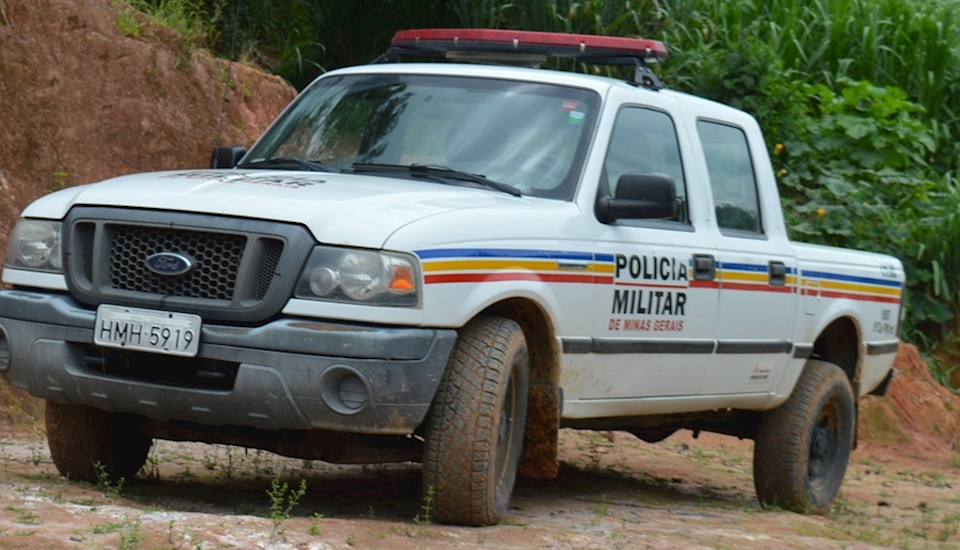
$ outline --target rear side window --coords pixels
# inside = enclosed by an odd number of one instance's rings
[[[709,177],[717,221],[722,233],[730,235],[753,236],[763,234],[756,179],[746,137],[743,131],[739,128],[723,124],[702,120],[697,123],[698,131],[702,145]]]

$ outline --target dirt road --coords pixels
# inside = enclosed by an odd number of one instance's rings
[[[632,549],[637,548],[960,548],[960,461],[947,456],[911,456],[908,449],[863,446],[855,452],[840,498],[828,518],[761,509],[754,498],[751,474],[752,442],[705,434],[697,440],[680,433],[657,445],[646,444],[626,433],[562,432],[562,473],[557,481],[519,482],[511,512],[500,526],[479,529],[442,526],[430,522],[429,499],[421,497],[418,465],[343,467],[285,459],[272,454],[222,446],[158,442],[139,482],[91,485],[62,480],[51,463],[41,434],[29,433],[0,442],[0,548],[160,548],[183,549],[249,548],[302,549],[365,548],[401,549],[468,548]]]

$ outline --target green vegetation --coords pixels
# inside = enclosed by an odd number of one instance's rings
[[[266,492],[270,502],[270,511],[269,516],[273,523],[273,531],[275,535],[281,533],[281,526],[283,522],[289,519],[294,508],[298,505],[300,500],[305,494],[307,489],[305,480],[301,479],[299,485],[296,489],[291,489],[288,483],[280,480],[280,474],[278,473],[271,482],[271,486]]]
[[[523,29],[656,38],[665,41],[671,58],[656,70],[669,87],[714,99],[744,109],[757,117],[767,136],[792,236],[800,240],[892,253],[905,263],[909,283],[907,316],[902,335],[928,352],[947,357],[960,339],[960,143],[960,17],[949,0],[738,0],[727,2],[704,0],[527,0],[415,0],[408,2],[333,0],[329,2],[232,2],[212,0],[116,0],[175,30],[184,42],[266,67],[300,88],[325,69],[366,62],[381,54],[396,29],[422,27],[478,27]],[[119,8],[117,24],[129,36],[140,36],[144,21]],[[933,370],[943,383],[951,374],[946,360]]]
[[[423,526],[432,524],[434,520],[433,514],[434,510],[435,489],[431,484],[423,496],[423,501],[421,507],[422,513],[416,515],[414,520],[417,525]]]
[[[109,498],[118,499],[122,497],[125,482],[125,478],[122,477],[115,479],[111,476],[104,465],[98,462],[93,465],[97,473],[97,486],[103,491],[105,496]]]

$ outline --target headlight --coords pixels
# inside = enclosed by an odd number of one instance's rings
[[[396,253],[354,249],[344,249],[320,246],[315,248],[300,277],[296,292],[298,298],[387,306],[414,307],[419,304],[419,277],[417,260],[412,256]]]
[[[63,265],[61,241],[61,222],[32,219],[21,219],[14,228],[7,250],[6,267],[61,273]]]

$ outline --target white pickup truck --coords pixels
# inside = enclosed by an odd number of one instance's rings
[[[346,463],[422,460],[424,491],[432,495],[438,521],[471,525],[495,524],[505,513],[517,474],[556,476],[559,428],[626,430],[647,441],[659,441],[681,428],[755,439],[755,484],[760,503],[822,514],[837,494],[856,435],[857,398],[887,391],[897,345],[905,275],[897,258],[788,241],[771,163],[755,119],[729,107],[664,89],[646,64],[666,57],[662,44],[650,40],[510,31],[438,29],[400,32],[379,62],[326,73],[305,90],[248,152],[238,147],[217,148],[210,169],[132,175],[48,194],[25,209],[8,245],[0,297],[0,370],[9,383],[45,400],[50,455],[61,473],[75,479],[134,476],[144,463],[154,438],[236,444],[296,457]],[[532,68],[552,55],[572,59],[565,62],[627,65],[628,80]]]

